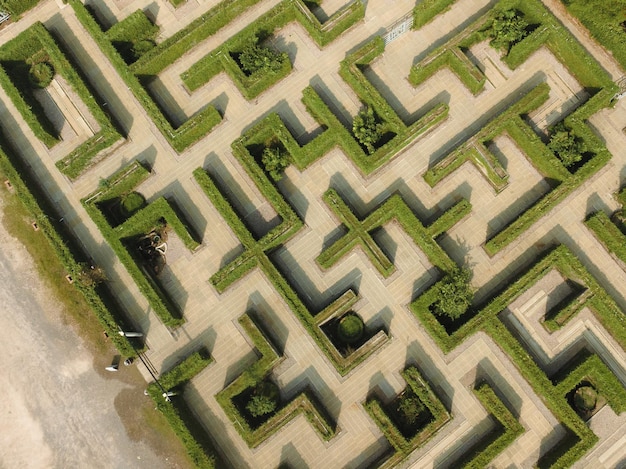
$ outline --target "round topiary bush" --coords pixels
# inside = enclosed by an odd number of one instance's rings
[[[596,390],[591,386],[580,386],[576,391],[574,395],[574,404],[577,409],[582,412],[590,412],[594,410],[596,406],[598,396]]]
[[[142,195],[137,192],[131,192],[122,198],[120,204],[120,209],[121,215],[125,218],[129,217],[145,206],[145,199]]]
[[[28,77],[30,82],[33,87],[42,89],[47,87],[51,82],[54,77],[55,73],[54,67],[48,62],[43,61],[33,64],[30,69]]]
[[[350,312],[343,316],[339,321],[337,327],[337,335],[341,341],[347,344],[352,344],[358,342],[363,335],[364,329],[364,324],[361,318],[355,312]]]
[[[263,381],[256,386],[246,406],[246,410],[254,417],[259,417],[274,412],[278,406],[279,400],[279,389],[274,383],[267,381]]]

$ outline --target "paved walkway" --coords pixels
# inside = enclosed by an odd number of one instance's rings
[[[242,251],[240,243],[191,177],[193,169],[209,166],[236,197],[244,216],[265,218],[264,226],[272,226],[274,211],[230,153],[230,143],[268,112],[277,112],[302,134],[314,132],[318,126],[300,103],[302,89],[311,84],[332,101],[344,120],[349,121],[361,104],[337,73],[342,58],[411,10],[415,2],[384,0],[368,2],[365,21],[321,51],[297,23],[281,29],[278,40],[293,57],[294,69],[290,75],[251,103],[245,100],[224,73],[190,96],[181,85],[179,75],[221,42],[272,7],[279,0],[264,0],[226,27],[218,38],[208,38],[163,72],[155,88],[168,98],[166,104],[180,122],[210,102],[220,108],[226,117],[216,130],[180,155],[174,152],[69,9],[47,0],[37,10],[36,17],[65,38],[83,71],[130,136],[122,147],[75,182],[70,182],[55,169],[53,154],[35,139],[4,92],[0,89],[0,114],[3,124],[68,223],[111,280],[111,285],[138,328],[147,333],[148,356],[158,369],[168,369],[201,344],[210,349],[216,363],[194,380],[185,396],[236,467],[276,467],[282,462],[311,467],[362,467],[389,447],[361,406],[371,388],[380,387],[390,399],[406,386],[398,373],[408,363],[417,363],[455,415],[448,428],[410,458],[415,467],[445,466],[458,457],[463,445],[490,429],[486,413],[470,391],[477,377],[487,377],[515,410],[527,431],[493,463],[498,467],[528,467],[564,432],[507,358],[489,338],[479,333],[445,357],[405,306],[437,278],[427,258],[395,223],[382,228],[374,237],[393,258],[397,271],[387,279],[382,279],[359,248],[325,272],[314,263],[324,244],[338,231],[338,222],[320,198],[330,185],[362,216],[370,212],[392,193],[399,192],[423,221],[430,220],[463,196],[472,202],[473,212],[440,240],[443,247],[458,262],[471,264],[479,298],[484,298],[502,278],[511,276],[535,257],[539,246],[557,242],[566,244],[622,307],[626,309],[626,274],[581,223],[590,210],[618,208],[612,195],[622,184],[626,142],[626,99],[589,119],[615,157],[611,162],[500,254],[488,259],[482,247],[488,235],[502,227],[548,190],[547,184],[507,135],[496,137],[491,146],[511,176],[508,188],[498,195],[474,168],[468,164],[432,189],[421,178],[428,167],[539,83],[547,80],[551,88],[550,101],[532,117],[540,130],[581,98],[581,87],[548,50],[541,50],[513,73],[487,48],[479,46],[470,52],[486,69],[488,82],[480,95],[472,96],[449,71],[443,71],[415,89],[406,82],[410,66],[464,27],[494,2],[487,0],[462,0],[427,26],[396,39],[365,73],[406,122],[410,123],[443,101],[451,107],[449,120],[368,179],[337,149],[301,173],[291,166],[279,185],[307,225],[272,257],[299,292],[320,308],[351,286],[362,296],[355,308],[368,325],[387,325],[392,341],[346,377],[340,377],[265,277],[257,269],[220,296],[207,282],[211,275]],[[184,309],[186,324],[172,333],[160,323],[79,203],[81,198],[92,192],[102,179],[136,158],[152,166],[154,174],[137,189],[149,199],[163,195],[174,198],[201,237],[204,245],[193,254],[177,243],[170,243],[168,291]],[[254,451],[247,448],[213,397],[237,376],[255,356],[235,319],[252,308],[270,325],[287,358],[274,377],[288,398],[308,382],[342,430],[331,442],[323,443],[301,416]],[[190,0],[176,11],[168,1],[98,0],[98,4],[111,20],[122,18],[137,8],[148,8],[162,27],[162,36],[166,38],[217,1]],[[557,335],[546,336],[532,315],[524,320],[524,329],[534,336],[546,358],[545,367],[580,334],[597,336],[612,356],[620,353],[602,327],[588,313]],[[587,458],[599,467],[621,458],[618,433],[607,431]],[[602,50],[587,40],[576,23],[555,12],[612,75],[620,73]],[[13,37],[32,23],[30,15],[0,32],[1,43]],[[323,4],[327,15],[343,4],[338,1]],[[541,283],[527,300],[551,286]],[[511,305],[512,318],[523,305]],[[542,299],[532,314],[541,315]],[[623,428],[618,416],[614,428]],[[551,9],[558,3],[545,0]]]

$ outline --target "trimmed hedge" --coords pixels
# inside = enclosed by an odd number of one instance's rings
[[[497,396],[491,386],[485,382],[481,382],[474,390],[475,395],[491,416],[497,420],[498,424],[497,428],[484,437],[458,460],[454,462],[454,467],[472,468],[479,469],[486,467],[519,436],[524,432],[524,428]]]
[[[255,37],[265,37],[270,36],[290,22],[297,21],[307,30],[312,38],[321,46],[326,45],[346,30],[362,19],[364,15],[364,6],[360,1],[352,2],[334,14],[323,26],[301,0],[284,0],[243,30],[194,64],[187,70],[181,74],[181,78],[189,90],[193,91],[207,83],[216,75],[224,70],[228,74],[245,98],[249,100],[254,98],[291,72],[291,64],[286,56],[282,67],[274,72],[259,72],[247,77],[233,59],[231,53],[239,52],[243,45]]]
[[[164,399],[163,393],[177,387],[183,387],[194,377],[207,367],[213,360],[204,349],[192,354],[171,370],[161,376],[159,383],[151,383],[148,387],[148,392],[154,401],[158,410],[163,414],[185,447],[188,455],[196,467],[203,469],[211,469],[222,466],[213,444],[206,433],[202,434],[196,429],[198,425],[195,414],[185,405],[183,396],[175,396],[169,400]]]
[[[125,240],[147,233],[154,227],[160,224],[160,220],[164,219],[169,227],[178,235],[185,246],[192,251],[200,245],[198,241],[194,239],[185,223],[165,198],[161,197],[147,205],[121,224],[115,227],[110,225],[100,206],[103,202],[112,200],[130,191],[151,175],[139,162],[135,161],[128,166],[123,168],[108,179],[103,189],[99,190],[82,200],[83,205],[88,213],[129,273],[133,278],[141,292],[148,301],[156,314],[166,326],[175,327],[181,325],[184,321],[178,307],[174,304],[169,295],[150,274],[146,273],[138,264],[134,256],[126,245]]]
[[[18,20],[21,15],[36,6],[41,0],[1,0],[0,5],[2,9],[9,12],[13,16],[13,20]]]
[[[57,224],[52,222],[58,218],[46,208],[46,200],[40,187],[36,186],[36,179],[24,168],[24,164],[6,141],[4,134],[0,134],[0,171],[10,180],[16,195],[24,206],[32,215],[40,229],[70,276],[76,279],[80,278],[83,267],[70,248],[74,241],[67,238],[68,234],[60,230]],[[124,323],[123,314],[117,307],[113,311],[108,305],[113,304],[105,295],[109,294],[108,290],[98,286],[89,286],[76,281],[72,284],[83,296],[109,337],[121,354],[131,357],[136,356],[136,350],[125,336],[120,336],[118,332]]]
[[[256,428],[252,428],[245,416],[240,413],[233,400],[237,396],[251,389],[268,377],[272,370],[282,359],[268,340],[248,315],[239,317],[239,323],[251,340],[259,355],[259,360],[254,363],[230,384],[216,395],[216,399],[241,436],[251,448],[257,447],[302,412],[323,440],[328,440],[336,434],[336,426],[329,421],[325,411],[314,396],[308,389],[300,393],[288,402],[284,404],[265,421]]]
[[[324,200],[347,229],[348,233],[326,249],[318,256],[317,261],[323,269],[327,269],[331,267],[340,259],[357,245],[360,245],[365,253],[383,277],[387,277],[395,271],[395,267],[371,237],[370,233],[395,219],[411,237],[416,245],[426,254],[430,262],[444,272],[448,272],[456,267],[454,263],[433,239],[438,236],[458,222],[472,210],[468,201],[464,199],[448,210],[428,228],[423,225],[400,196],[396,194],[392,196],[360,222],[334,189],[329,189],[324,195]]]
[[[507,112],[492,121],[479,132],[482,147],[471,147],[467,143],[431,168],[424,177],[432,186],[456,169],[465,161],[472,161],[486,176],[497,191],[504,187],[507,177],[494,156],[487,151],[483,144],[503,132],[507,132],[525,153],[539,172],[556,183],[554,188],[487,241],[483,247],[491,257],[511,243],[537,221],[545,215],[606,164],[611,156],[607,149],[585,122],[588,117],[602,108],[608,106],[616,88],[609,77],[599,65],[539,1],[500,0],[495,7],[478,20],[469,31],[464,31],[430,56],[427,61],[447,50],[455,51],[461,46],[466,47],[484,38],[484,31],[479,28],[487,24],[499,10],[518,9],[528,22],[536,26],[532,33],[515,45],[503,59],[510,67],[516,68],[541,46],[547,46],[561,63],[567,64],[568,68],[585,88],[596,92],[590,99],[565,119],[565,124],[576,137],[584,141],[586,147],[593,156],[572,173],[566,170],[551,151],[547,149],[530,127],[517,115]],[[534,107],[538,106],[541,101],[534,101]],[[469,83],[467,76],[462,80]]]
[[[446,409],[416,368],[411,366],[402,371],[402,375],[407,383],[407,388],[415,394],[432,415],[431,420],[414,436],[407,440],[393,421],[385,411],[383,404],[377,397],[369,398],[363,405],[370,416],[393,447],[395,451],[380,467],[385,468],[395,467],[417,449],[422,446],[434,436],[451,419],[451,415]]]
[[[413,29],[418,29],[431,21],[439,14],[447,10],[457,0],[423,0],[415,6],[413,12],[414,20]]]
[[[539,467],[567,467],[576,461],[596,443],[597,437],[581,420],[528,352],[500,320],[498,316],[507,306],[552,269],[556,269],[565,277],[573,280],[589,289],[590,293],[581,304],[588,307],[605,328],[609,331],[622,348],[626,348],[626,318],[617,304],[587,271],[574,254],[564,246],[559,246],[546,253],[524,273],[515,280],[504,282],[505,288],[489,300],[479,309],[468,312],[465,321],[452,334],[448,334],[430,310],[430,305],[435,301],[438,290],[438,284],[434,285],[411,304],[411,309],[443,351],[447,353],[473,333],[482,330],[491,336],[504,352],[509,355],[521,373],[533,388],[536,394],[543,397],[548,407],[567,429],[570,435],[557,448],[553,448],[539,463]]]
[[[558,392],[565,395],[575,388],[582,380],[589,380],[598,393],[604,398],[615,413],[620,414],[626,410],[626,390],[621,382],[602,360],[598,355],[589,353],[588,351],[583,350],[576,357],[563,367],[551,378]]]
[[[180,153],[206,135],[221,121],[222,117],[214,107],[209,105],[203,110],[197,113],[180,126],[176,127],[171,123],[144,87],[144,83],[148,82],[151,75],[134,74],[120,55],[91,14],[79,0],[68,0],[80,22],[92,37],[136,98],[174,149]],[[157,47],[145,54],[141,58],[152,57],[151,51],[161,50]],[[219,8],[226,2],[222,2],[215,8]],[[136,65],[141,61],[137,61],[134,65]]]
[[[75,178],[91,165],[100,152],[122,138],[94,97],[94,92],[73,67],[42,23],[36,23],[28,29],[12,40],[0,47],[0,63],[13,62],[26,62],[43,53],[57,73],[68,82],[100,126],[100,130],[58,162],[57,167],[70,178]],[[33,132],[46,146],[50,147],[59,142],[57,135],[38,101],[31,97],[30,91],[24,90],[26,83],[21,80],[17,81],[15,77],[10,78],[3,67],[0,71],[0,84],[5,90]]]

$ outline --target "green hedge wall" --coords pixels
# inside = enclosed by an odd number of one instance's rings
[[[98,104],[92,91],[64,55],[55,40],[42,23],[37,22],[15,38],[0,47],[0,62],[4,68],[8,62],[24,62],[37,54],[45,54],[57,73],[68,82],[100,126],[100,130],[58,162],[57,167],[70,178],[75,178],[88,168],[98,153],[122,138],[111,122],[108,116]],[[23,87],[30,87],[28,83],[14,83],[3,67],[0,71],[0,84],[5,90],[33,132],[46,146],[51,147],[59,142],[59,137],[50,124],[40,104],[29,97],[29,92]]]
[[[148,274],[141,269],[133,255],[126,246],[126,241],[134,237],[145,234],[164,220],[180,238],[184,245],[191,251],[197,249],[200,244],[190,233],[188,227],[166,199],[161,197],[152,202],[132,216],[120,225],[112,228],[101,209],[99,205],[130,191],[151,174],[136,161],[123,168],[108,179],[105,188],[98,190],[82,201],[84,207],[107,241],[136,283],[138,288],[148,301],[156,314],[166,326],[175,327],[181,325],[184,321],[178,307],[172,300],[167,292]]]
[[[243,44],[255,37],[270,36],[290,22],[297,21],[306,29],[314,40],[321,46],[325,45],[364,17],[364,5],[359,1],[350,3],[333,15],[327,22],[332,27],[324,28],[301,0],[284,0],[239,33],[205,56],[181,74],[181,78],[189,90],[194,91],[205,84],[221,71],[226,71],[245,98],[249,100],[254,98],[291,72],[291,65],[288,59],[284,61],[284,66],[278,71],[268,73],[264,72],[246,76],[232,58],[230,54],[240,50]],[[342,21],[336,21],[340,16]]]
[[[44,200],[41,188],[35,186],[35,179],[24,169],[24,165],[15,152],[6,141],[4,134],[0,134],[0,170],[10,181],[18,198],[24,206],[32,215],[40,229],[70,276],[78,279],[83,268],[70,248],[71,240],[66,238],[67,234],[59,230],[57,225],[53,222],[57,217],[44,208]],[[116,309],[112,310],[107,305],[111,303],[101,296],[108,292],[98,287],[88,286],[76,281],[73,285],[79,290],[104,329],[121,354],[131,357],[136,356],[136,351],[126,337],[120,336],[118,332],[124,323],[124,313]]]
[[[181,125],[175,128],[144,87],[142,83],[149,81],[151,75],[145,74],[134,74],[113,46],[108,38],[83,4],[78,0],[68,0],[79,20],[95,41],[121,77],[173,148],[178,152],[182,152],[210,132],[216,125],[220,123],[222,118],[217,110],[212,106],[208,106],[203,110],[197,113]],[[162,49],[157,48],[142,56],[142,59],[151,56],[150,52]],[[227,2],[222,2],[217,8]],[[139,61],[133,65],[137,65]]]
[[[464,199],[448,210],[429,227],[425,227],[399,195],[393,195],[363,220],[360,222],[334,189],[329,189],[324,195],[324,200],[347,229],[348,233],[326,249],[318,256],[317,261],[321,267],[328,269],[357,245],[360,245],[365,253],[383,277],[387,277],[395,271],[395,267],[380,248],[368,234],[395,219],[413,240],[427,256],[432,264],[444,272],[452,271],[456,266],[434,239],[470,213],[471,207],[468,201]]]
[[[253,448],[259,445],[273,434],[277,432],[287,423],[302,413],[324,440],[328,440],[336,434],[336,426],[330,422],[319,402],[309,390],[304,391],[280,406],[278,410],[259,426],[253,429],[245,417],[239,411],[233,401],[234,398],[243,392],[254,387],[268,376],[272,370],[282,359],[248,314],[239,318],[239,323],[251,340],[259,355],[259,360],[254,363],[230,384],[216,395],[216,399],[246,443]]]
[[[524,428],[497,396],[491,386],[485,382],[482,382],[474,389],[474,393],[481,403],[493,418],[497,419],[498,427],[483,438],[458,460],[454,462],[454,467],[461,467],[470,469],[480,469],[486,467],[520,435],[524,432]]]
[[[163,397],[163,389],[168,391],[176,387],[183,387],[194,377],[208,366],[213,360],[204,349],[192,354],[171,370],[163,374],[159,381],[160,386],[152,382],[148,387],[148,392],[154,401],[157,408],[166,418],[186,449],[189,457],[196,467],[203,469],[211,469],[222,466],[222,462],[219,458],[215,449],[207,434],[199,431],[195,415],[187,406],[182,395],[173,396],[168,402]]]
[[[567,429],[569,436],[539,461],[539,467],[568,467],[576,461],[596,443],[597,437],[576,414],[559,391],[533,359],[529,353],[500,320],[498,316],[509,304],[551,270],[556,269],[565,277],[585,286],[591,292],[582,304],[588,307],[600,322],[613,336],[622,348],[626,348],[626,322],[624,314],[616,303],[587,271],[574,254],[564,246],[559,246],[550,250],[516,279],[503,282],[506,287],[489,300],[480,308],[471,312],[470,317],[450,336],[430,310],[430,305],[435,301],[438,290],[437,283],[412,303],[411,309],[444,352],[450,351],[469,336],[479,330],[483,330],[491,336],[505,353],[509,355],[521,373],[533,388],[536,394],[543,397],[548,407]]]
[[[414,451],[432,438],[452,417],[421,375],[416,367],[411,366],[402,371],[402,375],[407,383],[407,388],[411,390],[431,413],[433,418],[414,436],[407,440],[385,411],[382,402],[376,397],[369,398],[364,404],[365,409],[395,450],[391,457],[381,464],[380,468],[389,468],[397,466]]]

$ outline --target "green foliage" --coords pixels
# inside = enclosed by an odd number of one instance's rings
[[[564,166],[569,167],[582,160],[585,150],[584,143],[573,134],[562,122],[553,127],[548,145],[548,148],[555,153],[558,158],[563,162]]]
[[[200,350],[192,354],[171,370],[161,375],[159,382],[160,386],[152,382],[148,387],[148,392],[154,401],[158,410],[163,414],[185,447],[190,458],[196,467],[203,469],[213,469],[221,466],[221,462],[218,458],[216,451],[205,432],[201,433],[196,429],[200,428],[195,416],[185,404],[182,396],[178,395],[169,400],[165,400],[162,394],[164,388],[167,392],[175,387],[183,387],[194,377],[209,365],[212,361],[206,350]]]
[[[527,29],[529,25],[518,11],[511,9],[502,11],[496,13],[487,32],[488,36],[491,37],[491,45],[495,48],[508,52],[513,45],[521,41],[528,33]]]
[[[417,420],[418,416],[424,411],[424,406],[417,396],[410,393],[401,398],[398,403],[397,407],[397,411],[400,416],[405,424],[409,425],[414,424]]]
[[[592,386],[582,386],[575,390],[574,397],[574,404],[577,409],[583,412],[590,412],[594,410],[596,406],[598,398],[598,394]]]
[[[13,19],[17,20],[19,16],[37,5],[41,0],[0,0],[0,5],[3,11],[7,11],[14,17]]]
[[[569,11],[580,20],[596,40],[611,52],[615,58],[621,65],[622,69],[626,69],[626,33],[625,29],[626,15],[626,0],[613,0],[609,1],[601,0],[567,0],[563,2]]]
[[[469,282],[471,278],[471,270],[464,268],[461,268],[449,273],[440,284],[437,299],[434,304],[434,310],[436,314],[447,316],[454,320],[462,316],[468,309],[473,301],[474,293]]]
[[[279,396],[279,390],[274,383],[267,381],[263,381],[256,386],[246,406],[246,410],[254,417],[258,417],[270,414],[276,410],[278,406]]]
[[[348,313],[338,320],[337,332],[340,339],[347,344],[352,344],[358,342],[364,334],[364,324],[362,319],[355,313]]]
[[[146,205],[145,199],[142,195],[134,191],[122,197],[120,203],[120,207],[121,213],[124,218],[128,218]]]
[[[62,264],[69,274],[78,278],[83,270],[83,265],[77,261],[76,256],[70,248],[73,242],[65,231],[61,231],[52,221],[57,217],[49,211],[43,191],[35,184],[35,179],[30,177],[28,171],[24,169],[24,164],[9,147],[5,140],[5,136],[0,133],[0,171],[10,180],[16,194],[26,210],[30,212]],[[117,306],[113,308],[108,306],[113,303],[106,297],[109,293],[108,289],[99,288],[95,285],[81,282],[74,282],[74,286],[83,296],[100,323],[122,355],[131,357],[136,355],[135,350],[126,337],[121,336],[117,333],[123,323],[123,310]]]
[[[53,65],[45,61],[40,61],[42,62],[37,62],[32,65],[29,71],[28,77],[30,82],[33,87],[42,89],[47,87],[51,82],[54,77],[55,71]]]
[[[366,147],[369,154],[373,154],[376,149],[375,145],[379,142],[383,135],[383,130],[384,126],[379,121],[372,108],[366,106],[363,110],[362,110],[354,117],[352,131],[357,140],[364,146]]]
[[[80,0],[68,0],[80,22],[90,34],[126,84],[168,141],[177,152],[182,152],[213,129],[216,125],[220,123],[222,118],[218,111],[212,106],[208,106],[203,110],[195,114],[181,125],[175,127],[168,119],[143,86],[140,77],[145,80],[154,75],[144,74],[134,74],[98,24]],[[160,47],[156,47],[142,57],[152,57],[155,51],[161,51]],[[202,23],[203,16],[193,23],[198,28],[198,22]],[[221,7],[227,2],[223,2],[217,8]],[[183,53],[188,49],[184,49],[179,53]],[[243,1],[254,1],[252,0],[239,0]],[[0,73],[0,82],[2,77]]]
[[[152,23],[142,10],[136,10],[121,21],[113,25],[110,29],[106,31],[106,36],[117,50],[126,63],[131,64],[136,61],[155,46],[155,39],[159,31],[159,27]]]
[[[423,0],[416,4],[413,11],[414,20],[413,29],[418,29],[428,23],[438,15],[448,9],[456,0]]]
[[[265,170],[274,181],[279,181],[282,177],[284,169],[288,167],[290,163],[289,154],[279,146],[274,146],[272,147],[267,147],[263,149],[261,160]]]
[[[281,54],[263,45],[259,44],[257,37],[253,37],[248,44],[245,45],[238,56],[238,61],[242,69],[248,76],[258,72],[272,73],[280,70],[284,61],[289,60],[286,54]]]

